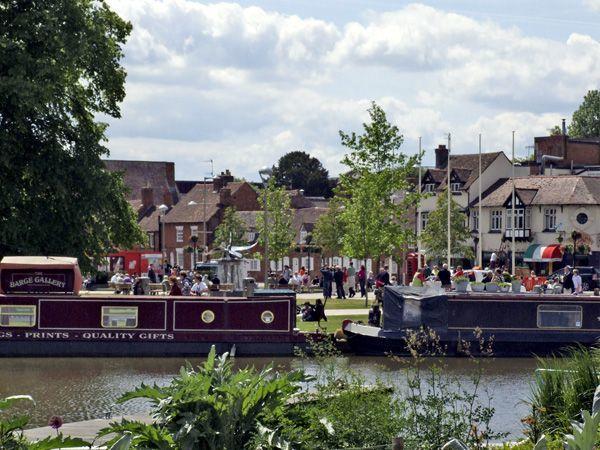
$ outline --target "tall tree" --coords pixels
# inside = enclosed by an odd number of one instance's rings
[[[123,46],[132,26],[109,9],[105,2],[92,0],[4,1],[0,11],[0,145],[0,256],[8,254],[53,254],[77,256],[83,269],[92,269],[102,256],[115,247],[128,247],[144,241],[134,213],[124,196],[125,188],[121,175],[107,172],[101,158],[109,153],[103,145],[107,124],[94,120],[98,116],[120,117],[119,103],[124,99],[125,70],[120,66]]]
[[[234,206],[225,208],[223,217],[220,223],[215,230],[215,244],[219,246],[225,247],[229,245],[243,245],[247,243],[246,235],[247,229],[246,224],[237,212]]]
[[[377,258],[392,254],[414,240],[414,236],[410,226],[408,212],[418,199],[418,194],[412,189],[411,178],[422,155],[407,156],[399,151],[404,139],[397,126],[388,121],[384,110],[374,102],[368,110],[370,122],[363,124],[364,131],[362,135],[340,133],[342,145],[350,150],[341,161],[349,170],[340,177],[338,193],[344,207],[341,214],[341,218],[345,224],[343,248],[345,254],[358,259]]]
[[[600,90],[590,90],[585,96],[583,102],[573,114],[571,123],[569,126],[569,135],[573,137],[583,138],[594,137],[600,137]]]
[[[321,247],[323,255],[338,256],[342,253],[345,231],[345,224],[342,219],[342,206],[338,198],[334,197],[330,202],[328,211],[317,219],[314,231],[314,242]]]
[[[308,196],[320,196],[331,197],[331,190],[328,175],[328,171],[323,167],[320,161],[316,158],[303,151],[292,151],[281,157],[278,162],[277,166],[273,166],[273,175],[277,185],[294,189],[303,189]]]
[[[265,227],[264,214],[257,215],[257,229],[259,232],[259,243],[264,249],[265,241],[265,237],[268,237],[268,254],[270,260],[277,260],[289,254],[295,235],[293,227],[293,213],[291,207],[291,199],[285,189],[276,186],[273,178],[271,178],[266,188],[261,190],[259,198],[263,199],[266,191],[267,199],[267,223]]]
[[[448,225],[447,215],[448,201],[447,188],[438,197],[435,210],[431,211],[429,214],[426,226],[421,235],[421,241],[428,257],[441,262],[447,259],[447,247]],[[460,206],[451,197],[451,212],[450,219],[451,229],[450,233],[451,241],[451,254],[456,257],[469,258],[473,258],[473,250],[468,243],[470,237],[470,233],[466,224],[466,216],[461,210]]]

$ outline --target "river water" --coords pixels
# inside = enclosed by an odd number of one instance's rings
[[[126,413],[143,413],[148,411],[148,405],[142,401],[129,402],[123,405],[115,405],[115,400],[123,393],[142,383],[168,384],[184,362],[182,358],[2,358],[0,362],[0,398],[17,394],[28,394],[34,397],[36,404],[25,409],[33,416],[30,426],[44,426],[52,415],[61,415],[66,422],[105,417],[107,411],[115,415]],[[495,430],[509,432],[513,439],[522,435],[520,419],[527,414],[528,408],[524,402],[529,394],[529,388],[536,366],[534,358],[500,359],[479,360],[484,373],[481,386],[491,395],[491,405],[497,410],[492,423]],[[381,379],[403,389],[405,364],[386,358],[347,357],[339,359],[337,363],[339,370],[350,368],[363,374],[367,380]],[[317,363],[311,359],[275,358],[236,358],[236,364],[242,366],[250,365],[263,366],[272,362],[282,370],[303,366],[310,373],[318,370]],[[471,360],[458,358],[448,358],[443,361],[444,370],[468,384],[476,368]],[[198,359],[189,361],[196,365],[203,360]]]

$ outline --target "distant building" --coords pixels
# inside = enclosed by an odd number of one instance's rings
[[[470,223],[475,231],[482,227],[482,248],[485,263],[489,262],[489,258],[492,252],[504,252],[509,260],[513,232],[515,235],[516,261],[519,265],[523,260],[523,255],[531,245],[555,246],[560,247],[571,243],[570,238],[572,231],[581,232],[581,238],[577,245],[585,244],[590,250],[590,255],[580,255],[579,263],[598,266],[600,262],[600,177],[567,175],[515,177],[515,216],[514,231],[511,225],[512,203],[512,179],[507,179],[488,195],[483,197],[482,206],[482,217]],[[471,217],[478,208],[478,201],[470,205]],[[566,255],[563,264],[572,262],[571,256]]]

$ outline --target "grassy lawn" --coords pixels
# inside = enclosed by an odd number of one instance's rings
[[[368,315],[349,315],[347,316],[329,316],[327,322],[323,321],[321,323],[322,330],[332,333],[337,329],[341,328],[342,322],[346,319],[351,319],[355,321],[360,320],[366,323],[368,319]],[[296,326],[299,330],[307,332],[312,332],[316,331],[317,327],[317,322],[303,322],[299,317],[297,320]]]
[[[327,300],[326,309],[358,309],[365,308],[365,302],[364,298],[355,298],[349,299],[340,299],[334,298]],[[305,302],[309,301],[314,304],[317,298],[322,298],[321,294],[312,293],[310,294],[302,294],[297,296],[297,304],[300,305]],[[370,293],[369,298],[369,303],[368,308],[374,299],[374,295]]]

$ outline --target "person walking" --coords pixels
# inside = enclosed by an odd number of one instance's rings
[[[583,290],[582,279],[579,273],[579,269],[574,269],[573,272],[572,280],[573,286],[573,295],[579,295],[583,293]]]
[[[355,286],[356,288],[356,270],[354,266],[352,261],[350,261],[349,266],[347,270],[348,279],[349,293],[349,297],[352,298],[356,295]]]
[[[154,270],[154,268],[153,264],[151,264],[149,265],[148,274],[149,282],[151,283],[155,283],[157,282],[156,273]]]
[[[333,274],[328,266],[323,266],[320,270],[322,276],[322,280],[323,296],[325,300],[331,299],[332,291]]]
[[[360,286],[361,298],[366,296],[366,288],[367,276],[366,267],[363,265],[361,265],[359,270],[357,274],[359,285]]]
[[[442,269],[438,271],[438,276],[439,280],[441,283],[443,288],[448,289],[451,287],[451,274],[448,268],[448,264],[443,264]]]
[[[336,267],[333,277],[334,275],[334,279],[336,286],[336,294],[338,299],[346,299],[343,283],[344,274],[340,267],[336,265]]]

